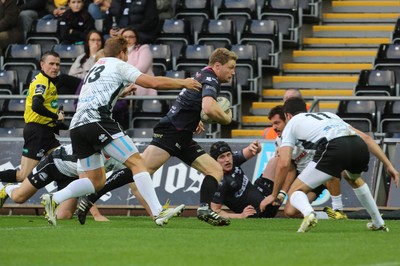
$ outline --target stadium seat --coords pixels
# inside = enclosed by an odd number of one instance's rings
[[[159,35],[154,42],[157,44],[166,44],[170,45],[171,49],[172,56],[176,59],[179,55],[180,51],[183,46],[193,43],[193,40],[189,30],[191,30],[190,21],[181,19],[165,19],[162,23],[161,31]]]
[[[247,45],[238,44],[231,46],[231,50],[236,53],[238,57],[235,74],[236,85],[240,85],[241,92],[246,93],[250,93],[259,94],[261,89],[261,59],[257,55],[257,47],[254,45]]]
[[[279,25],[279,32],[282,33],[284,43],[285,42],[290,42],[296,44],[300,44],[302,40],[301,40],[302,16],[302,10],[299,6],[298,0],[266,0],[263,6],[258,9],[259,10],[258,19],[267,19],[276,20]]]
[[[20,94],[26,94],[28,92],[29,88],[29,86],[31,82],[36,75],[40,73],[41,70],[37,69],[35,70],[30,70],[27,75],[26,79],[23,84],[22,87],[22,91],[21,89]]]
[[[41,48],[40,44],[11,44],[6,49],[3,68],[6,70],[15,70],[18,74],[18,80],[22,81],[26,80],[29,71],[39,69],[39,63],[42,55]]]
[[[195,35],[195,43],[203,45],[212,45],[216,48],[224,47],[225,48],[237,42],[237,35],[236,31],[235,24],[232,20],[228,19],[211,19],[209,20],[205,20],[202,29],[199,33]]]
[[[134,138],[152,138],[153,134],[153,128],[131,128],[127,130],[126,129],[126,133],[129,137]]]
[[[18,75],[16,71],[14,70],[0,70],[0,92],[3,93],[8,94],[19,93],[19,86]]]
[[[213,17],[212,14],[211,1],[207,0],[195,0],[197,1],[189,0],[178,0],[176,5],[175,12],[175,19],[182,19],[190,21],[191,28],[191,32],[200,32],[205,19],[210,19]]]
[[[210,45],[189,45],[183,47],[179,57],[176,62],[174,70],[183,70],[188,72],[190,76],[194,76],[202,68],[208,65],[208,61],[210,56],[214,50],[214,46]]]
[[[374,63],[374,69],[381,70],[389,70],[394,71],[395,75],[396,82],[399,83],[400,79],[400,44],[381,44],[378,49],[376,57]],[[398,83],[397,86],[399,86]]]
[[[15,137],[23,137],[23,128],[14,128],[0,127],[0,138]]]
[[[379,131],[382,133],[385,133],[387,137],[390,137],[394,135],[392,134],[399,134],[400,132],[400,101],[388,101],[386,104],[384,111],[381,116],[380,129]]]
[[[398,95],[398,90],[396,82],[395,72],[391,70],[362,70],[359,76],[358,82],[355,88],[354,94],[360,96],[394,96]]]
[[[377,117],[377,110],[375,101],[371,100],[361,101],[352,100],[350,101],[341,101],[339,105],[337,115],[343,119],[346,122],[355,128],[363,132],[372,132],[378,128],[376,125],[379,123]]]
[[[165,44],[154,44],[149,46],[152,53],[153,59],[153,71],[155,75],[156,76],[160,76],[164,75],[166,71],[172,69],[172,60],[171,49],[169,45]]]
[[[247,20],[253,19],[257,19],[257,4],[256,0],[222,0],[221,5],[219,6],[214,5],[214,19],[231,19],[236,23],[236,27],[237,31],[242,32],[245,24]]]
[[[39,44],[41,47],[42,53],[52,50],[51,49],[55,44],[59,44],[60,42],[57,31],[58,27],[58,19],[52,19],[51,20],[45,19],[38,19],[32,26],[33,30],[29,32],[25,43],[35,44]]]
[[[84,45],[82,44],[75,45],[65,44],[57,44],[52,47],[53,51],[57,52],[60,56],[61,61],[60,66],[60,73],[67,74],[69,73],[70,68],[78,56],[84,53]]]
[[[274,20],[248,20],[246,24],[242,34],[239,33],[238,38],[238,44],[249,44],[257,46],[257,56],[262,59],[262,66],[268,68],[280,69],[280,58],[282,51],[282,36],[279,31],[278,23]]]

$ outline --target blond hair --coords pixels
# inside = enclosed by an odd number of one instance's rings
[[[230,61],[231,60],[237,61],[238,57],[236,53],[225,48],[218,48],[214,50],[209,59],[209,61],[208,65],[211,66],[218,62],[224,65]]]
[[[106,57],[117,57],[120,53],[121,52],[126,52],[128,43],[127,42],[122,36],[117,36],[119,37],[113,37],[108,39],[105,43],[105,45],[103,49],[105,58]]]

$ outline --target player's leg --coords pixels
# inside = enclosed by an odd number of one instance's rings
[[[370,230],[376,230],[389,231],[382,218],[376,203],[372,195],[368,186],[360,176],[359,174],[353,174],[346,170],[343,176],[353,189],[354,192],[363,207],[366,209],[372,220],[372,223],[368,223],[367,226]]]
[[[60,204],[57,209],[57,219],[70,219],[72,218],[76,208],[77,204],[77,199],[75,198],[71,198],[60,203]]]
[[[213,159],[209,154],[205,153],[199,156],[192,162],[191,167],[192,167],[205,175],[200,190],[200,206],[197,211],[197,217],[201,220],[215,226],[224,226],[230,224],[230,220],[219,215],[210,208],[210,205],[212,198],[217,190],[219,182],[222,180],[223,174],[222,168],[220,164]]]
[[[113,158],[121,162],[131,170],[133,175],[133,179],[139,191],[149,206],[152,213],[155,218],[156,224],[161,226],[167,223],[169,218],[173,217],[176,212],[181,212],[185,205],[181,205],[174,209],[168,208],[163,208],[159,201],[150,175],[144,162],[132,140],[128,136],[124,136],[112,141],[111,143],[104,147],[104,151]]]
[[[22,156],[21,159],[21,168],[16,173],[16,178],[18,182],[21,182],[31,173],[35,166],[39,163],[39,158],[38,160],[26,157],[27,156]]]
[[[79,159],[78,162],[81,166],[85,173],[86,177],[75,180],[70,183],[64,188],[54,193],[48,193],[41,196],[42,201],[42,205],[44,205],[47,219],[50,224],[56,225],[56,210],[59,204],[63,203],[62,202],[72,198],[77,198],[84,195],[93,193],[97,190],[100,190],[104,185],[106,177],[104,167],[104,163],[100,153],[96,153],[84,159]]]
[[[32,185],[28,179],[25,179],[22,183],[18,184],[8,184],[1,189],[0,192],[0,208],[2,207],[7,198],[9,198],[15,202],[21,204],[25,202],[37,192],[37,189]]]
[[[347,219],[346,215],[343,211],[343,206],[341,190],[340,184],[341,180],[340,178],[335,177],[328,181],[325,184],[331,196],[332,206],[332,208],[328,206],[324,208],[324,210],[328,215],[331,219],[339,220],[343,219]]]
[[[127,168],[113,172],[111,176],[107,179],[105,185],[101,190],[86,196],[82,196],[79,202],[78,206],[77,215],[80,223],[83,225],[85,224],[87,214],[90,209],[95,219],[104,220],[102,217],[98,216],[95,209],[91,210],[97,200],[102,196],[108,192],[127,184],[132,183],[132,173],[130,169]]]
[[[317,225],[317,218],[315,213],[308,199],[307,194],[313,189],[324,183],[331,178],[331,176],[315,168],[318,165],[314,162],[310,162],[307,166],[293,183],[289,191],[289,198],[291,205],[302,213],[304,217],[303,222],[297,232],[306,232]]]

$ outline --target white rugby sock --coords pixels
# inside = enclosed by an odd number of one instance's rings
[[[384,221],[382,218],[378,208],[374,200],[367,184],[366,183],[361,186],[361,187],[354,189],[353,189],[357,197],[361,204],[367,211],[371,217],[373,224],[378,227],[384,225]]]
[[[133,176],[133,180],[134,180],[138,190],[149,206],[153,215],[154,216],[156,216],[162,211],[162,207],[157,197],[153,183],[149,173],[147,172],[142,172]]]
[[[92,183],[89,178],[80,178],[82,179],[75,180],[73,181],[63,189],[58,191],[53,194],[53,200],[58,204],[59,204],[64,201],[71,198],[75,198],[89,194],[95,193],[95,189]]]
[[[337,196],[335,196],[331,195],[332,207],[333,210],[343,210],[342,194],[341,196],[341,194]]]
[[[6,186],[5,190],[8,196],[12,199],[12,194],[13,190],[20,187],[21,183],[18,183],[20,184]]]
[[[305,216],[309,215],[310,213],[314,211],[311,205],[310,204],[308,199],[305,193],[301,191],[297,191],[293,192],[290,198],[290,203],[298,210]]]

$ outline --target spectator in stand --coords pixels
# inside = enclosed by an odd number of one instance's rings
[[[67,0],[50,0],[47,2],[46,9],[47,13],[50,13],[42,18],[50,20],[56,18],[58,19],[59,18],[65,13],[68,8],[67,4]]]
[[[141,72],[149,75],[154,76],[153,69],[153,60],[152,53],[148,44],[145,44],[142,39],[140,34],[132,27],[126,27],[122,32],[122,36],[128,43],[128,60],[127,62],[131,64],[141,71]],[[157,91],[153,89],[146,89],[140,86],[136,86],[137,88],[135,94],[138,95],[157,95]]]
[[[20,42],[22,38],[21,31],[19,27],[19,22],[18,17],[20,12],[17,6],[17,1],[13,0],[0,0],[0,56],[3,50],[4,52],[9,44],[14,43]]]
[[[90,14],[84,7],[83,0],[68,0],[68,5],[69,9],[63,14],[59,20],[59,25],[58,29],[61,42],[65,44],[84,44],[86,37],[91,30],[95,29],[94,20]]]
[[[107,14],[112,2],[112,0],[94,0],[92,4],[91,2],[88,7],[88,11],[95,20],[100,19],[106,19],[108,15]]]
[[[83,79],[90,69],[96,62],[96,55],[99,50],[103,48],[104,42],[103,38],[100,32],[96,30],[91,30],[87,36],[84,46],[85,53],[78,56],[73,64],[70,69],[69,74],[70,75],[78,78]]]
[[[108,32],[111,37],[121,35],[124,28],[130,26],[136,29],[142,39],[143,43],[151,43],[157,36],[159,29],[159,19],[156,2],[155,0],[144,0],[140,1],[122,0],[113,0],[110,7],[108,16],[105,22],[105,32]]]
[[[162,19],[168,19],[173,17],[173,12],[171,0],[158,0],[156,1],[157,5],[157,9],[159,14],[159,18]]]
[[[122,37],[127,41],[128,45],[128,63],[134,66],[142,72],[151,76],[155,76],[153,72],[152,67],[153,60],[151,51],[148,44],[143,43],[140,36],[136,30],[129,26],[122,31]],[[129,118],[128,114],[129,102],[128,100],[118,100],[113,110],[113,118],[117,121],[126,129],[129,127]],[[146,95],[152,96],[157,95],[157,91],[153,89],[144,88],[140,86],[136,85],[135,95],[141,96]],[[135,101],[135,105],[134,109],[140,112],[142,101]]]
[[[47,1],[45,0],[22,0],[18,1],[18,6],[20,10],[19,18],[21,22],[24,40],[26,40],[27,35],[31,29],[33,22],[44,16],[46,13],[45,9]]]

